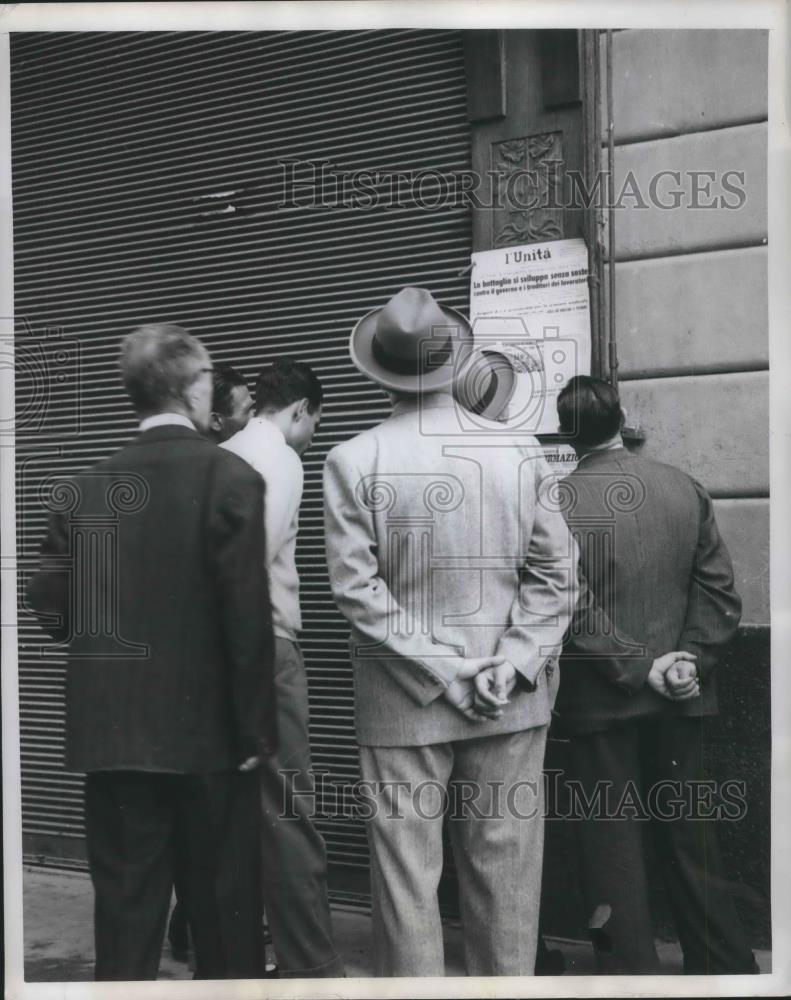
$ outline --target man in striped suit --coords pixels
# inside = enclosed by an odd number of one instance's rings
[[[604,789],[603,813],[576,818],[584,890],[600,973],[651,974],[660,972],[651,919],[642,836],[650,822],[689,974],[731,974],[758,971],[724,876],[714,823],[704,802],[696,814],[695,789],[703,777],[701,721],[717,713],[716,665],[739,623],[741,607],[729,554],[719,533],[710,496],[701,485],[679,469],[628,452],[621,439],[622,413],[617,391],[603,380],[578,375],[561,391],[557,402],[561,432],[570,436],[580,461],[562,484],[568,523],[578,541],[585,590],[564,647],[556,712],[559,731],[569,737],[570,777],[579,782],[589,803]],[[619,817],[618,806],[632,789],[638,803]]]

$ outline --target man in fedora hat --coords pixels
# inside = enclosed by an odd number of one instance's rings
[[[372,873],[373,920],[377,974],[395,976],[445,974],[437,891],[442,868],[442,819],[452,796],[449,824],[459,883],[467,973],[471,975],[522,975],[534,972],[543,842],[541,776],[547,727],[557,686],[556,657],[576,599],[576,549],[561,515],[546,498],[551,476],[534,437],[520,437],[484,416],[463,415],[452,394],[454,383],[473,346],[469,322],[456,311],[439,305],[426,289],[404,288],[384,306],[363,316],[351,334],[350,352],[357,369],[388,391],[395,406],[389,419],[331,450],[325,468],[326,549],[335,602],[350,622],[355,684],[356,727],[364,786],[373,798],[367,811]]]

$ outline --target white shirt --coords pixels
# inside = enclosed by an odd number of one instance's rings
[[[274,633],[281,637],[294,640],[302,626],[299,599],[299,579],[296,567],[295,556],[299,509],[302,497],[304,475],[302,463],[298,455],[286,442],[284,435],[276,425],[264,417],[258,416],[251,419],[247,426],[221,445],[247,461],[262,477],[266,483],[265,506],[265,529]]]
[[[142,432],[159,426],[172,425],[181,425],[196,430],[194,423],[189,418],[182,414],[176,413],[161,413],[144,418],[139,425],[139,430]]]

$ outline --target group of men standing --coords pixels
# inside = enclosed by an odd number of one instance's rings
[[[349,623],[361,775],[374,804],[367,814],[376,974],[393,976],[445,974],[437,890],[443,864],[443,799],[459,799],[447,824],[457,869],[466,967],[469,975],[531,975],[536,958],[543,844],[542,766],[552,707],[570,739],[572,775],[590,790],[603,778],[616,789],[701,776],[700,718],[716,711],[712,666],[740,621],[730,562],[704,489],[684,474],[625,451],[617,392],[602,380],[574,377],[558,399],[560,426],[581,457],[562,498],[535,437],[461,407],[454,389],[473,340],[469,322],[421,289],[406,288],[356,323],[349,344],[353,363],[392,398],[392,416],[331,450],[324,469],[325,543],[333,599]],[[96,979],[156,979],[173,886],[190,929],[199,979],[263,975],[262,904],[282,976],[343,976],[332,937],[323,840],[314,827],[306,675],[298,643],[301,621],[295,549],[303,481],[302,460],[321,418],[322,386],[308,364],[283,359],[262,371],[252,399],[243,377],[212,364],[206,348],[179,326],[157,325],[134,330],[121,345],[122,379],[140,418],[140,433],[127,447],[72,481],[73,508],[52,511],[40,569],[28,586],[29,603],[52,636],[68,643],[67,767],[86,772],[86,838],[96,901]],[[657,972],[639,823],[588,819],[578,824],[583,887],[601,972]],[[756,967],[721,873],[712,823],[680,820],[654,826],[688,972],[751,972]],[[101,571],[79,556],[81,524],[108,512],[115,517],[115,561]],[[113,599],[100,601],[101,628],[81,627],[98,587]],[[633,502],[612,499],[619,486],[628,486]],[[141,502],[118,502],[133,487]]]
[[[243,377],[227,366],[213,366],[207,350],[183,328],[166,324],[138,328],[122,342],[121,378],[140,418],[139,433],[128,446],[73,481],[77,504],[70,512],[51,513],[40,572],[29,581],[28,599],[54,638],[70,643],[67,694],[67,768],[86,772],[86,841],[95,894],[96,979],[106,980],[156,979],[172,892],[194,950],[195,978],[257,978],[265,975],[262,899],[281,977],[343,976],[331,935],[324,845],[305,803],[312,784],[308,729],[307,681],[297,639],[301,624],[295,549],[303,476],[300,456],[309,445],[321,415],[322,389],[310,367],[289,361],[277,362],[261,372],[253,400]],[[75,563],[83,523],[91,516],[118,516],[115,557],[101,581],[93,568]],[[100,637],[80,624],[97,588],[116,597],[114,620],[105,596]],[[140,504],[115,503],[124,490],[143,493]],[[124,644],[107,655],[107,632]],[[278,819],[289,801],[300,815]],[[171,943],[181,937],[173,920]]]

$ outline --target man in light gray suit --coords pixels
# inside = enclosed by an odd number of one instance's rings
[[[389,391],[395,405],[388,420],[331,450],[325,469],[326,545],[335,603],[350,622],[356,717],[362,776],[373,796],[368,825],[372,871],[373,923],[378,975],[433,976],[445,974],[437,889],[442,869],[442,821],[449,789],[454,801],[450,829],[459,883],[467,972],[471,975],[530,975],[534,967],[543,842],[542,768],[547,728],[558,682],[556,658],[577,597],[577,551],[562,517],[549,498],[551,475],[535,438],[515,435],[501,424],[460,411],[451,394],[454,380],[473,343],[468,321],[456,311],[439,306],[427,291],[408,287],[359,321],[351,335],[351,359],[366,376]]]

